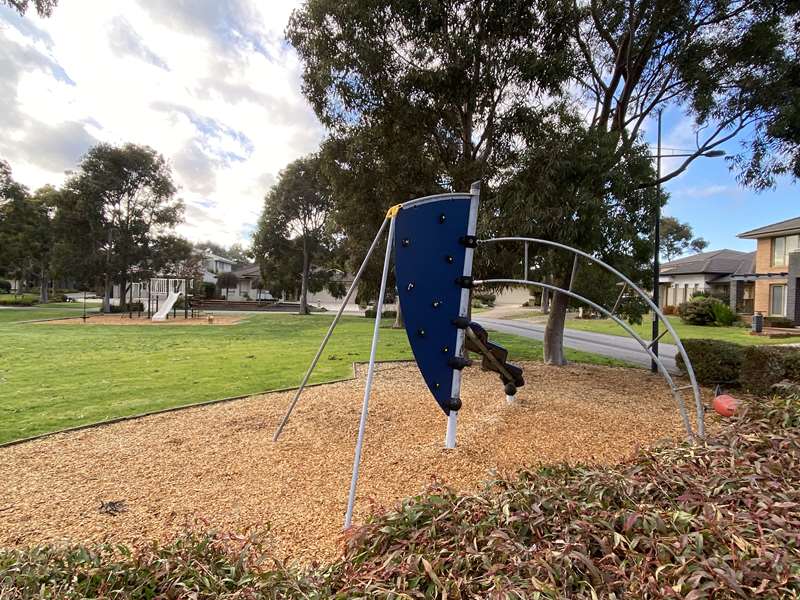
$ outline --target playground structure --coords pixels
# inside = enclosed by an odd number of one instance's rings
[[[193,318],[199,314],[193,304],[194,294],[194,280],[187,278],[168,278],[151,278],[147,281],[130,283],[126,288],[124,296],[127,301],[129,309],[128,314],[132,319],[135,312],[139,318],[143,316],[155,322],[168,320],[171,312],[173,320],[177,315],[177,303],[182,296],[184,300],[182,310],[185,319]],[[137,306],[139,310],[134,311],[133,306]]]
[[[354,459],[344,527],[351,525],[371,390],[374,376],[379,329],[392,253],[395,257],[395,279],[406,331],[418,367],[432,395],[447,418],[445,448],[455,448],[458,412],[461,407],[460,393],[463,368],[471,365],[467,352],[481,355],[483,368],[499,373],[508,402],[513,403],[517,388],[524,384],[522,369],[508,362],[505,349],[489,341],[487,332],[470,319],[471,290],[477,287],[515,284],[538,287],[566,295],[587,305],[613,320],[635,339],[655,364],[669,386],[679,410],[687,438],[704,437],[704,410],[700,392],[689,357],[672,325],[647,294],[625,275],[592,255],[559,243],[535,238],[505,237],[480,240],[475,236],[481,185],[475,183],[469,193],[447,193],[415,199],[392,207],[380,227],[338,311],[273,437],[277,442],[313,371],[388,224],[388,233]],[[524,243],[525,278],[472,279],[473,252],[484,243]],[[527,279],[530,245],[547,247],[571,253],[574,257],[572,275],[567,288]],[[622,287],[614,308],[608,309],[572,290],[575,275],[582,258],[616,276]],[[662,335],[651,341],[645,340],[616,313],[625,293],[632,293],[645,303],[664,327]],[[670,334],[684,362],[690,384],[682,386],[677,384],[653,348],[665,333]],[[696,432],[692,427],[682,393],[692,391],[696,414]]]

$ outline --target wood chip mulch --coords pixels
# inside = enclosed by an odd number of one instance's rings
[[[293,392],[278,392],[216,405],[188,409],[70,433],[0,449],[0,546],[17,546],[45,542],[105,541],[135,544],[153,540],[166,540],[191,523],[237,532],[270,527],[270,544],[278,557],[303,561],[331,559],[341,547],[341,534],[366,369],[360,367],[354,380],[308,388],[278,444],[271,442],[272,433]],[[645,370],[582,365],[555,368],[536,363],[523,364],[527,385],[519,389],[517,405],[508,406],[497,376],[474,367],[465,371],[456,450],[444,451],[445,417],[435,405],[414,364],[385,363],[376,374],[366,434],[356,514],[356,522],[374,508],[389,507],[402,497],[416,494],[435,479],[463,490],[477,489],[493,470],[509,474],[521,466],[560,462],[615,463],[630,456],[637,446],[684,438],[678,413],[665,382]]]
[[[193,318],[185,319],[182,312],[175,317],[162,321],[152,321],[144,315],[138,318],[135,313],[131,319],[128,314],[93,314],[84,321],[81,317],[40,321],[33,324],[60,325],[84,325],[89,326],[106,325],[129,326],[186,326],[233,325],[238,323],[247,317],[240,315],[227,315],[213,314],[213,323],[209,322],[207,315]]]

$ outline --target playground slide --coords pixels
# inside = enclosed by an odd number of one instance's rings
[[[171,292],[160,306],[158,311],[152,316],[152,321],[162,321],[166,319],[167,315],[174,305],[175,303],[182,294],[179,292]]]

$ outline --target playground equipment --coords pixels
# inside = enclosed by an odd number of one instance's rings
[[[376,351],[391,256],[394,251],[397,290],[407,335],[418,367],[435,400],[447,417],[445,448],[455,448],[458,411],[462,405],[460,395],[462,370],[471,364],[467,352],[480,354],[483,368],[498,372],[508,401],[513,402],[518,387],[524,385],[522,369],[507,362],[508,354],[504,348],[489,341],[487,332],[470,318],[470,291],[479,286],[516,285],[535,286],[568,296],[584,303],[613,320],[638,342],[671,388],[689,440],[695,437],[682,392],[691,390],[695,401],[697,436],[704,437],[704,409],[692,365],[674,328],[646,293],[622,273],[592,255],[562,244],[535,238],[509,237],[480,240],[475,236],[481,185],[474,183],[469,193],[447,193],[412,200],[392,207],[380,227],[340,307],[273,437],[277,441],[303,391],[388,224],[388,234],[357,439],[344,528],[351,524],[370,395],[375,369]],[[473,251],[484,243],[524,243],[524,278],[475,280],[472,276]],[[623,285],[614,308],[610,310],[573,291],[573,282],[581,258],[614,274]],[[567,288],[529,279],[529,245],[553,248],[574,254],[572,276]],[[616,313],[626,292],[635,294],[665,326],[662,335],[651,341],[645,340]],[[666,332],[671,335],[683,359],[690,384],[679,387],[652,348]]]
[[[174,319],[176,312],[176,302],[184,296],[184,318],[188,319],[190,315],[194,317],[194,309],[190,307],[193,296],[194,283],[193,279],[177,278],[152,278],[144,282],[134,282],[127,285],[125,292],[125,297],[128,301],[129,309],[129,317],[133,318],[133,306],[137,305],[141,308],[136,311],[141,318],[142,308],[146,306],[147,317],[153,321],[163,321],[168,319],[171,311]]]

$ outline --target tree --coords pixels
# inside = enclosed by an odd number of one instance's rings
[[[107,144],[97,144],[83,157],[76,173],[67,180],[56,212],[65,247],[60,253],[70,268],[89,279],[102,277],[104,292],[104,310],[109,312],[112,283],[118,283],[123,292],[133,271],[148,271],[156,240],[181,221],[183,203],[175,198],[176,190],[169,165],[163,157],[152,148],[130,144],[118,147]],[[126,301],[121,293],[121,306]]]
[[[329,183],[322,174],[320,155],[314,154],[299,159],[291,163],[280,173],[279,180],[266,196],[264,208],[254,239],[254,253],[260,265],[264,282],[269,288],[274,283],[278,285],[275,289],[286,289],[296,277],[297,258],[300,257],[300,314],[309,314],[307,298],[309,289],[321,280],[329,279],[332,273],[327,264],[335,244],[330,216],[333,208]]]
[[[40,17],[50,17],[59,0],[33,0],[33,2],[30,0],[2,0],[3,3],[17,11],[22,16],[24,16],[28,9],[29,5],[33,4],[37,12]]]
[[[239,282],[239,278],[231,271],[220,273],[217,277],[217,284],[221,289],[225,289],[226,299],[229,294],[229,290],[236,287]]]
[[[704,239],[700,237],[694,239],[692,227],[687,223],[682,223],[673,217],[662,217],[660,224],[660,248],[662,256],[669,261],[685,253],[687,250],[696,253],[702,252],[708,246],[708,242]]]
[[[303,91],[323,124],[338,136],[377,126],[388,132],[392,127],[414,133],[423,142],[401,153],[406,159],[425,151],[438,165],[438,178],[444,187],[464,192],[474,180],[491,178],[501,169],[513,163],[517,123],[529,118],[531,100],[559,93],[568,72],[565,17],[552,9],[552,0],[451,0],[443,2],[410,2],[406,0],[310,0],[292,14],[286,34],[303,61]]]
[[[764,131],[773,118],[774,100],[770,98],[771,84],[784,78],[793,61],[784,23],[789,4],[770,0],[726,0],[721,2],[657,0],[609,0],[605,2],[560,1],[561,11],[572,19],[571,46],[577,58],[574,85],[570,89],[574,106],[588,106],[588,131],[607,149],[604,167],[610,171],[624,164],[641,151],[643,126],[655,112],[671,106],[680,107],[695,124],[697,147],[677,168],[660,176],[643,173],[638,186],[649,189],[679,175],[698,157],[743,133]],[[545,361],[553,364],[564,364],[563,331],[567,301],[556,294],[546,327],[544,347]],[[590,245],[592,227],[606,232],[614,219],[606,220],[590,210],[552,215],[565,226],[572,221],[576,230],[589,233],[588,237],[575,239],[576,246],[594,251],[603,247]],[[580,194],[592,207],[605,195],[603,178],[589,178],[583,182],[588,186]],[[758,170],[758,151],[754,151],[750,160],[740,156],[740,162]],[[562,266],[555,278],[565,282],[569,276],[569,266]],[[758,142],[758,132],[754,140],[757,148],[766,148]],[[574,223],[589,216],[587,224]]]
[[[245,263],[252,258],[250,251],[244,248],[241,244],[237,243],[227,247],[215,242],[207,240],[202,242],[195,243],[194,246],[199,252],[203,252],[209,250],[215,254],[231,260],[236,263]]]
[[[0,273],[6,273],[14,277],[24,289],[30,279],[38,280],[40,291],[40,301],[46,303],[49,299],[48,293],[51,271],[52,221],[52,198],[55,191],[52,187],[41,188],[31,197],[26,188],[13,180],[10,167],[5,161],[0,161]]]

